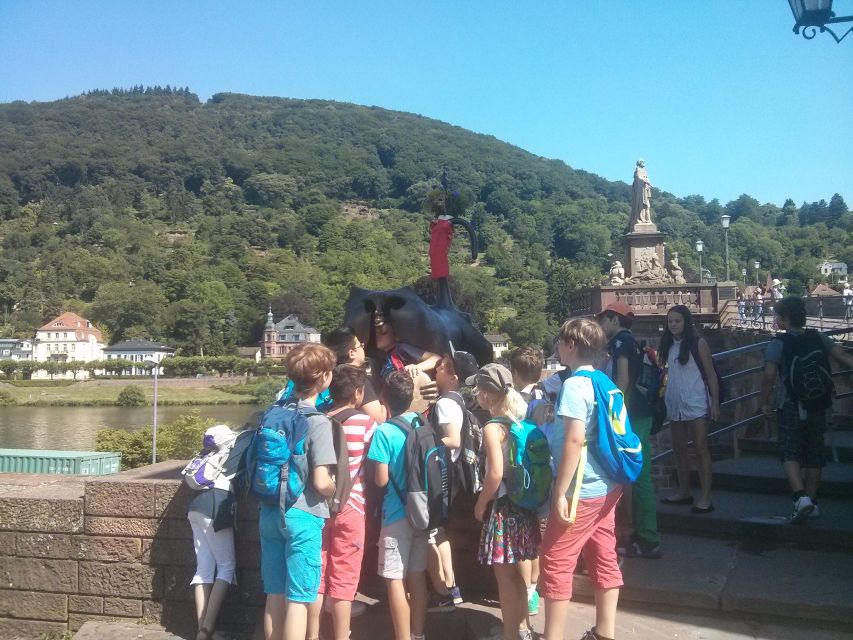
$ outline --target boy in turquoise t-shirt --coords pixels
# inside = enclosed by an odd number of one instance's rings
[[[407,489],[405,459],[406,433],[398,426],[389,421],[378,426],[373,436],[367,459],[374,462],[374,476],[377,486],[386,488],[382,508],[382,527],[380,532],[378,572],[386,581],[395,640],[423,640],[427,603],[426,567],[427,563],[427,531],[417,531],[409,524],[402,498]],[[394,371],[386,378],[384,394],[391,416],[401,417],[410,423],[417,414],[409,410],[413,399],[414,383],[407,371]]]
[[[594,438],[597,421],[595,414],[595,395],[591,380],[587,377],[573,375],[563,383],[556,409],[559,420],[555,426],[551,447],[556,472],[552,495],[552,507],[540,549],[540,592],[546,601],[545,640],[562,640],[572,594],[573,573],[579,556],[583,552],[593,586],[596,609],[596,624],[583,636],[583,640],[613,640],[615,630],[615,619],[620,587],[623,583],[616,552],[615,521],[615,508],[622,494],[621,486],[606,475],[585,443]],[[604,332],[596,322],[587,318],[569,320],[562,326],[558,335],[558,350],[561,362],[575,372],[593,369],[593,363],[606,344]]]

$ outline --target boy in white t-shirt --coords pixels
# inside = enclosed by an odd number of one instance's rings
[[[464,400],[458,391],[463,379],[479,370],[476,361],[470,353],[456,351],[453,356],[445,355],[438,362],[435,369],[435,381],[440,396],[433,408],[432,422],[443,435],[442,441],[450,452],[452,463],[456,463],[459,457],[464,419]],[[428,612],[445,612],[454,610],[455,606],[464,602],[456,583],[453,568],[451,547],[444,528],[440,527],[429,532],[428,572],[434,593],[430,599]]]

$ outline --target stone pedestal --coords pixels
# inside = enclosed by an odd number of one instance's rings
[[[640,271],[639,264],[641,258],[650,258],[652,254],[656,254],[660,265],[666,265],[663,242],[664,234],[659,232],[653,223],[643,224],[639,223],[634,226],[634,231],[625,234],[626,252],[626,262],[624,266],[627,277],[637,276]]]

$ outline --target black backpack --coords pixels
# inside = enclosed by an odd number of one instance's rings
[[[463,396],[454,390],[442,395],[440,399],[448,398],[457,403],[462,411],[463,419],[461,430],[461,441],[459,455],[455,463],[451,462],[453,468],[451,489],[453,498],[461,491],[473,496],[479,492],[482,487],[482,480],[480,454],[482,443],[482,432],[480,423],[476,416],[468,409]],[[434,404],[429,415],[431,425],[440,438],[442,432],[438,420],[438,413]]]
[[[388,421],[402,430],[406,435],[404,458],[406,478],[406,487],[398,487],[391,477],[391,483],[406,508],[406,514],[409,522],[415,530],[423,531],[437,528],[447,522],[450,500],[451,469],[449,453],[440,436],[432,426],[420,413],[412,419],[411,425],[403,416],[398,416]]]
[[[784,381],[787,393],[808,411],[817,411],[827,409],[831,406],[834,387],[831,376],[831,365],[819,332],[815,330],[807,329],[800,335],[786,334],[776,334],[783,342],[783,369],[786,373]]]

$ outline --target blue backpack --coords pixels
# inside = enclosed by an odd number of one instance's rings
[[[607,375],[600,371],[580,370],[573,375],[591,379],[595,397],[597,431],[590,447],[593,454],[607,476],[613,480],[622,484],[635,482],[639,475],[643,465],[642,447],[639,438],[632,430],[622,392]]]
[[[287,511],[304,492],[309,472],[306,447],[306,440],[309,428],[308,417],[320,412],[301,409],[294,403],[283,406],[273,405],[264,414],[246,453],[246,465],[249,490],[263,502],[270,504],[279,504]]]
[[[510,472],[504,479],[509,499],[519,507],[530,510],[536,510],[548,500],[553,476],[551,465],[551,453],[546,436],[534,423],[527,421],[514,421],[503,416],[491,419],[508,427],[508,448]]]

